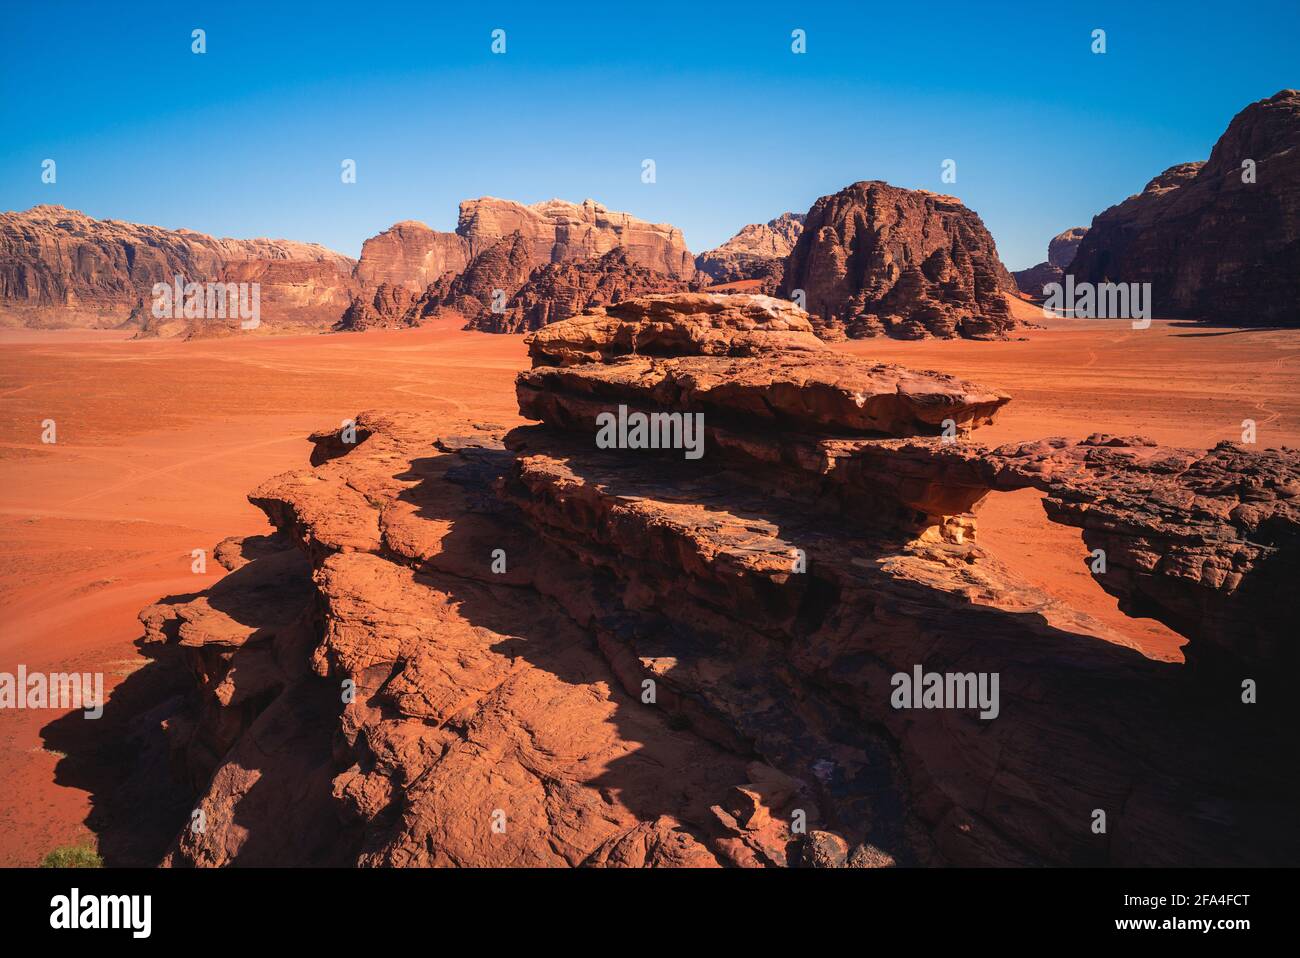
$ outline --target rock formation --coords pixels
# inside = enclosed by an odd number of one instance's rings
[[[1096,216],[1070,267],[1076,282],[1150,283],[1155,315],[1192,318],[1250,326],[1300,324],[1300,90],[1285,90],[1248,106],[1233,119],[1205,162],[1181,164],[1156,177],[1138,194]]]
[[[193,785],[207,828],[178,830],[170,865],[281,864],[871,867],[894,864],[1280,864],[1300,851],[1300,777],[1288,755],[1297,649],[1290,635],[1296,604],[1281,587],[1300,571],[1300,452],[1219,447],[1205,454],[1101,435],[985,448],[970,437],[1009,400],[1004,393],[951,377],[841,356],[818,342],[803,311],[768,297],[682,294],[631,300],[543,328],[528,340],[535,365],[517,380],[521,413],[540,424],[513,429],[473,422],[438,431],[424,415],[358,414],[356,435],[316,434],[312,465],[268,480],[249,496],[274,524],[275,535],[223,542],[214,553],[232,572],[204,595],[171,598],[142,612],[148,643],[188,661],[196,682],[189,700],[167,723],[176,765]],[[1084,545],[1106,550],[1098,580],[1128,607],[1183,629],[1191,640],[1187,665],[1148,661],[1098,622],[1021,583],[977,543],[975,510],[984,496],[1027,486],[1042,490],[1050,517],[1083,529]],[[704,456],[691,460],[678,448],[600,448],[598,416],[645,412],[667,438],[674,413],[703,414]],[[999,679],[995,707],[910,708],[897,683],[919,671]],[[1242,679],[1260,683],[1260,704],[1242,705]]]
[[[418,294],[448,273],[457,274],[465,269],[471,256],[469,241],[457,234],[436,231],[417,221],[402,221],[364,242],[355,273],[358,283],[369,289],[384,284],[407,287]]]
[[[336,327],[340,330],[360,330],[377,326],[394,327],[410,326],[447,312],[465,320],[465,328],[491,333],[519,333],[537,329],[596,307],[617,303],[632,297],[689,290],[695,285],[632,263],[626,249],[619,247],[596,259],[549,265],[532,270],[521,287],[519,278],[527,264],[522,234],[516,233],[476,256],[460,276],[445,276],[439,283],[432,284],[418,297],[404,288],[383,284],[370,296],[358,296]]]
[[[409,325],[448,309],[462,315],[468,328],[494,332],[522,332],[571,316],[589,307],[614,303],[631,296],[687,290],[695,276],[693,261],[677,228],[644,222],[626,213],[612,212],[591,199],[577,205],[556,199],[532,206],[486,197],[461,203],[457,233],[440,233],[414,221],[403,222],[366,241],[355,274],[361,289],[335,327],[342,330]],[[392,292],[399,287],[415,295],[413,302]]]
[[[473,256],[463,272],[453,277],[446,277],[429,287],[421,299],[420,312],[426,316],[443,309],[453,310],[473,326],[481,322],[483,316],[492,314],[494,307],[500,310],[527,280],[533,269],[529,240],[517,230],[484,248]]]
[[[1049,264],[1063,270],[1069,267],[1075,256],[1082,240],[1088,231],[1088,227],[1073,227],[1057,235],[1049,242],[1048,251],[1048,260]]]
[[[407,286],[384,283],[379,284],[370,294],[357,294],[335,327],[339,331],[363,331],[370,328],[385,327],[391,328],[416,325],[421,317],[421,310],[425,301],[423,297],[417,297]]]
[[[774,291],[781,281],[785,259],[789,256],[803,229],[805,215],[788,212],[764,224],[751,224],[744,227],[733,237],[721,246],[698,255],[695,261],[696,269],[708,275],[715,284],[726,284],[758,279]]]
[[[501,312],[479,312],[471,318],[466,327],[486,332],[516,333],[534,330],[579,314],[588,309],[617,303],[630,298],[660,293],[683,292],[691,288],[692,283],[634,263],[628,248],[618,247],[595,259],[549,264],[534,270],[524,285],[517,290]]]
[[[1014,283],[997,256],[995,244],[979,217],[954,198],[922,191],[900,189],[879,181],[862,181],[817,201],[805,218],[804,229],[786,261],[780,293],[788,298],[801,289],[819,333],[827,338],[885,336],[904,339],[945,338],[1005,339],[1014,325],[1003,293],[1014,291]]]
[[[612,211],[591,199],[576,204],[557,199],[530,205],[488,197],[461,202],[457,232],[469,242],[471,254],[477,254],[515,230],[523,235],[528,245],[533,266],[597,258],[617,247],[625,248],[631,262],[680,279],[692,279],[695,272],[693,257],[686,247],[681,231],[670,225],[648,223],[627,213]]]
[[[110,220],[98,220],[63,207],[42,205],[24,212],[0,214],[0,324],[43,326],[117,326],[129,321],[146,328],[168,332],[192,328],[196,323],[158,321],[151,316],[152,290],[156,283],[172,283],[178,274],[185,282],[260,283],[260,320],[270,327],[319,327],[335,321],[356,291],[351,276],[355,261],[317,245],[266,239],[243,240],[219,239],[189,230],[171,230]]]
[[[1014,272],[1013,276],[1017,285],[1021,292],[1037,297],[1042,297],[1044,287],[1051,283],[1061,282],[1076,253],[1083,236],[1088,232],[1088,227],[1074,227],[1055,236],[1049,243],[1047,260],[1028,269]]]

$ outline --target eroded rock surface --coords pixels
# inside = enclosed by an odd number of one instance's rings
[[[148,640],[189,660],[197,680],[189,705],[170,720],[177,763],[195,783],[208,828],[180,832],[169,863],[876,867],[894,864],[1274,864],[1295,860],[1300,834],[1292,813],[1300,786],[1286,753],[1296,648],[1284,628],[1296,605],[1274,587],[1296,574],[1300,458],[1291,450],[1256,453],[1226,445],[1204,454],[1105,435],[983,447],[970,435],[1008,400],[993,388],[840,356],[810,337],[806,316],[774,299],[689,295],[634,300],[539,330],[531,340],[535,366],[518,377],[521,412],[540,423],[515,429],[369,412],[356,416],[356,438],[320,432],[311,465],[268,480],[249,496],[277,527],[275,536],[223,542],[216,554],[234,571],[206,594],[167,601],[142,612]],[[1085,545],[1106,550],[1100,581],[1128,606],[1186,631],[1189,665],[1147,660],[1101,623],[1020,581],[978,544],[974,507],[986,496],[1029,486],[1043,490],[1050,517],[1082,528]],[[689,461],[679,449],[597,448],[593,412],[617,407],[705,415],[705,456]],[[998,679],[994,708],[897,708],[895,678],[919,670]],[[1242,679],[1260,683],[1260,704],[1242,705]],[[962,422],[956,431],[932,430],[941,417]]]

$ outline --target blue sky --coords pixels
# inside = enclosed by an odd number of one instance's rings
[[[364,239],[405,218],[451,230],[460,199],[488,194],[527,202],[590,197],[649,220],[677,224],[695,252],[717,245],[747,223],[807,209],[816,198],[863,178],[953,193],[982,216],[1011,269],[1042,261],[1048,238],[1128,196],[1173,163],[1204,158],[1232,116],[1248,103],[1300,83],[1300,3],[873,3],[630,3],[552,4],[316,2],[298,12],[270,3],[84,3],[6,0],[0,30],[0,210],[51,202],[109,217],[238,237],[267,236],[316,241],[355,257]],[[207,30],[207,54],[191,54],[191,29]],[[41,161],[58,161],[58,183],[41,184]],[[1092,29],[1107,30],[1107,53],[1090,53]],[[357,160],[357,183],[340,183],[340,162]],[[506,29],[506,54],[490,52],[492,29]],[[791,53],[790,32],[806,30],[807,54]],[[940,182],[943,160],[957,161],[957,183]],[[658,181],[643,184],[640,164],[654,158]]]

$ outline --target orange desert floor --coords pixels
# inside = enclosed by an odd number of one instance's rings
[[[121,332],[0,330],[0,672],[104,672],[107,690],[147,661],[138,650],[138,610],[162,596],[202,590],[223,572],[212,560],[203,574],[191,572],[192,550],[210,548],[227,535],[265,532],[268,524],[244,496],[261,479],[307,462],[309,431],[334,426],[364,408],[427,409],[455,418],[514,425],[513,375],[528,362],[521,337],[464,332],[445,326],[361,334],[237,338],[192,342],[127,340]],[[948,372],[1006,389],[1014,397],[997,422],[975,436],[986,443],[1096,432],[1146,435],[1162,443],[1205,448],[1223,439],[1241,441],[1244,420],[1255,421],[1260,447],[1300,444],[1300,330],[1229,330],[1158,321],[1143,331],[1119,321],[1056,321],[1019,343],[857,341],[836,346],[855,355]],[[95,841],[88,776],[59,753],[55,711],[0,710],[0,865],[33,865],[57,845]],[[1028,580],[1114,626],[1152,657],[1178,660],[1181,639],[1155,622],[1127,619],[1088,574],[1078,531],[1048,523],[1032,490],[986,499],[980,509],[979,540]],[[41,443],[44,420],[54,420],[57,442]],[[106,741],[101,760],[111,766],[113,742]]]

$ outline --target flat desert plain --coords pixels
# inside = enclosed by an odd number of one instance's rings
[[[338,426],[363,408],[430,409],[452,421],[519,422],[513,397],[513,374],[528,363],[522,337],[471,333],[442,324],[413,330],[288,337],[253,336],[205,341],[130,341],[120,332],[0,331],[0,672],[103,672],[109,691],[149,661],[139,650],[138,610],[162,596],[194,592],[211,584],[224,571],[210,558],[204,574],[191,572],[192,554],[229,535],[265,532],[267,521],[244,497],[262,478],[307,463],[310,431]],[[947,372],[1006,389],[1014,397],[996,424],[975,434],[985,442],[1092,433],[1144,434],[1162,443],[1198,447],[1241,438],[1243,419],[1256,421],[1260,447],[1300,444],[1300,330],[1234,330],[1158,321],[1142,331],[1120,321],[1053,321],[1016,342],[866,340],[835,346],[854,355]],[[0,789],[0,865],[33,865],[55,846],[101,840],[112,808],[118,758],[135,746],[109,715],[98,724],[47,710],[4,710],[0,715],[4,787]],[[1112,626],[1152,657],[1177,660],[1181,638],[1151,620],[1128,620],[1089,575],[1078,531],[1048,523],[1033,491],[991,496],[980,506],[980,541],[1028,580]],[[108,864],[150,864],[138,849],[100,845]],[[42,421],[56,423],[56,444],[41,443]],[[1016,304],[1040,323],[1036,310]]]

